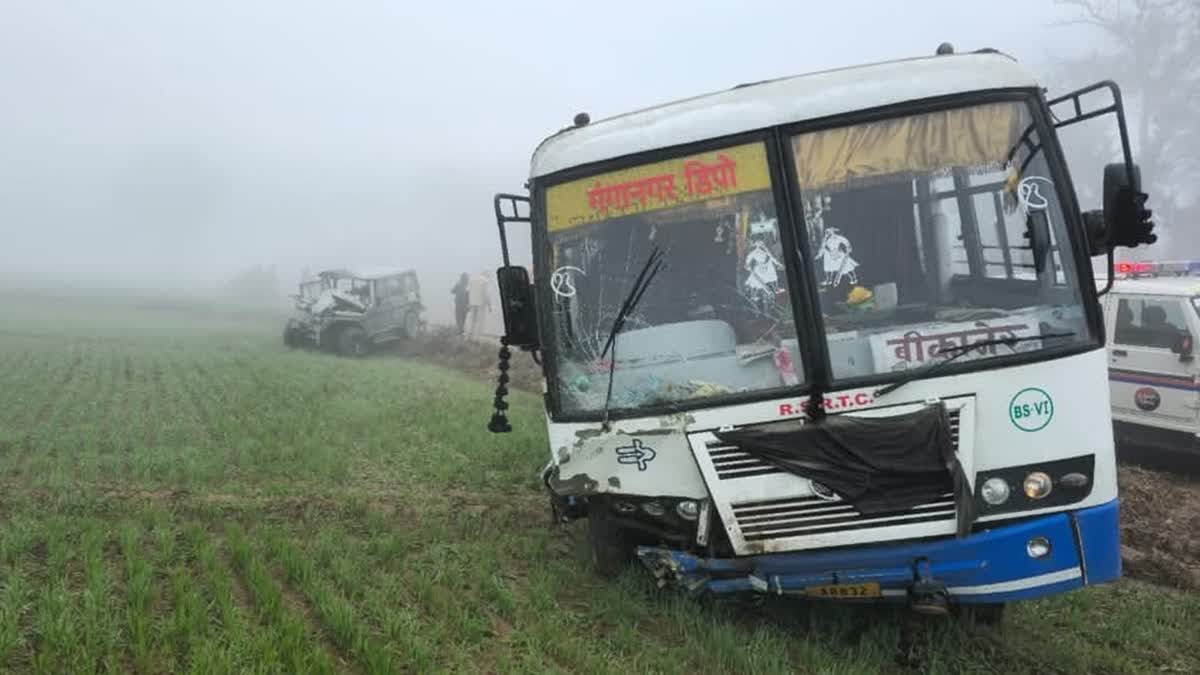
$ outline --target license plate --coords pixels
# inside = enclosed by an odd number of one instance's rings
[[[841,599],[856,599],[877,598],[881,597],[880,584],[872,583],[825,585],[805,588],[806,595],[813,597]]]

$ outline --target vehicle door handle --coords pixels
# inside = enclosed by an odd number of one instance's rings
[[[1125,350],[1114,349],[1111,353],[1115,356],[1119,356],[1123,357],[1128,355],[1127,351]]]

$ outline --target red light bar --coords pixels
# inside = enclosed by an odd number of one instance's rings
[[[1117,274],[1124,275],[1150,275],[1156,272],[1158,267],[1157,263],[1145,262],[1120,262],[1115,264],[1114,269]]]

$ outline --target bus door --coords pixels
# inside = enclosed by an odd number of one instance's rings
[[[1200,409],[1199,362],[1176,354],[1172,349],[1181,334],[1194,336],[1197,316],[1186,297],[1113,293],[1109,294],[1105,315],[1109,334],[1109,377],[1113,417],[1121,421],[1192,432]]]

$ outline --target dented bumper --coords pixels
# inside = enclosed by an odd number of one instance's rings
[[[993,603],[1040,597],[1116,580],[1121,574],[1117,499],[1097,507],[1033,518],[1015,524],[1000,526],[962,538],[824,551],[773,554],[735,558],[703,558],[677,550],[640,546],[637,554],[663,585],[716,593],[756,592],[778,594],[805,593],[818,587],[866,585],[879,591],[871,597],[904,602],[915,590],[941,592],[957,603]],[[1050,550],[1039,558],[1030,553],[1030,541],[1045,539]]]

